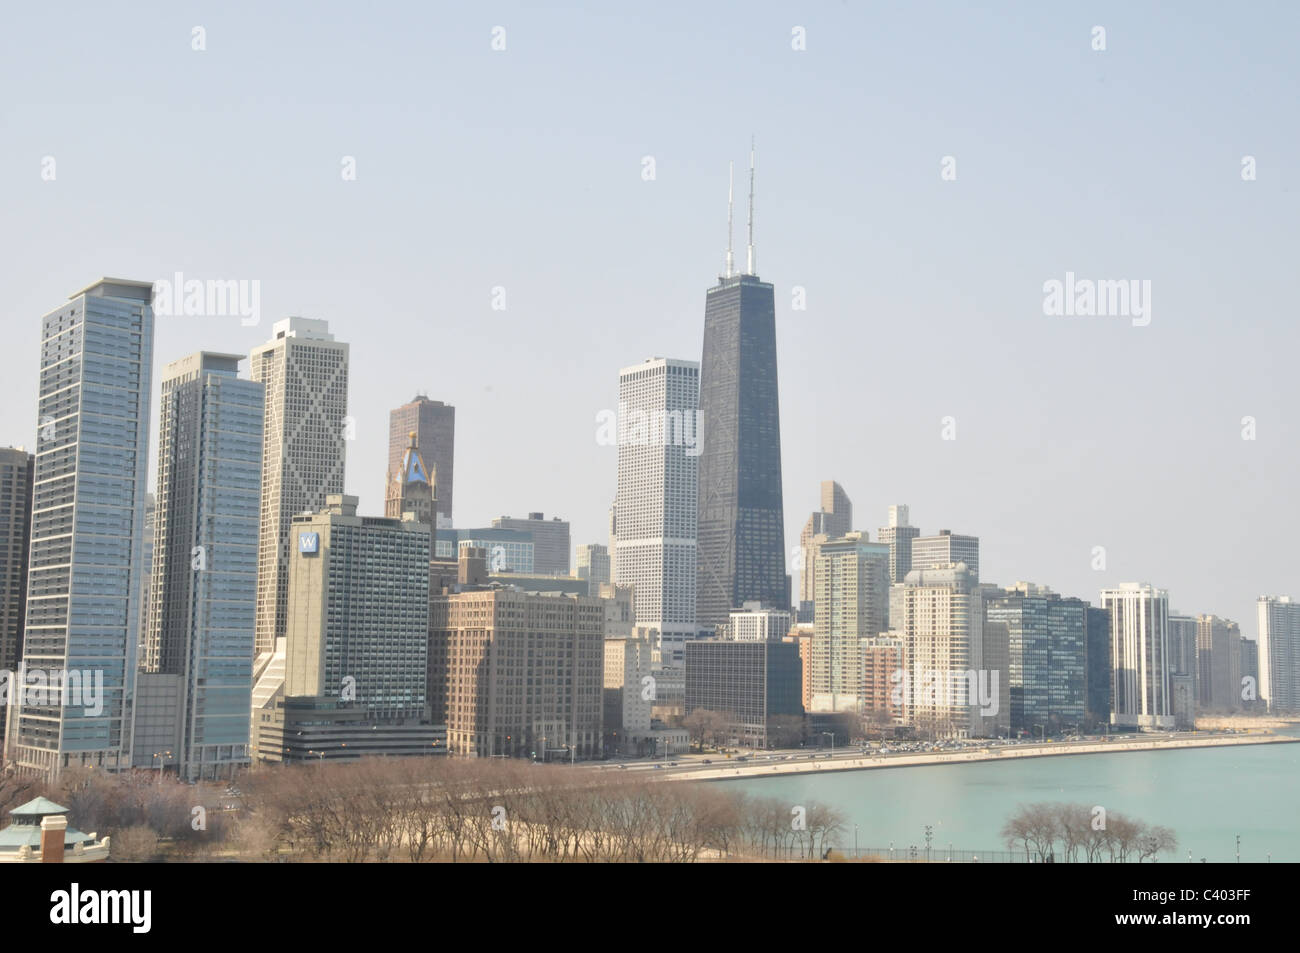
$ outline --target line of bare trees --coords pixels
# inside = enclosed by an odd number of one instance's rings
[[[821,858],[844,825],[840,813],[817,804],[794,805],[773,798],[754,798],[726,786],[653,780],[645,777],[502,760],[422,759],[369,759],[358,763],[310,765],[257,771],[240,780],[248,810],[231,841],[246,859],[343,861],[464,862],[682,862],[771,858]]]
[[[1010,849],[1024,851],[1027,860],[1042,862],[1141,862],[1158,860],[1160,854],[1177,850],[1177,838],[1171,829],[1132,818],[1117,812],[1108,812],[1101,806],[1040,802],[1020,806],[1004,825],[1000,833]]]

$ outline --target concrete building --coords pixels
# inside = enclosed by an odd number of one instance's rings
[[[16,672],[21,661],[25,618],[35,456],[19,448],[0,448],[0,672]],[[5,752],[7,735],[8,698],[0,698],[0,757]]]
[[[801,703],[806,713],[811,711],[812,689],[812,649],[814,637],[814,623],[797,622],[782,640],[797,645],[801,666]]]
[[[727,716],[735,744],[758,747],[790,742],[780,741],[774,736],[794,734],[805,713],[800,702],[802,676],[797,645],[781,641],[745,642],[720,639],[701,639],[686,643],[685,708],[688,722],[692,712],[699,710],[718,712]]]
[[[1192,675],[1181,673],[1173,673],[1170,677],[1174,722],[1176,730],[1191,730],[1195,729],[1196,702],[1195,681]]]
[[[352,426],[347,414],[349,345],[335,340],[326,321],[292,316],[273,325],[273,339],[253,349],[250,359],[251,378],[265,385],[260,524],[259,532],[256,639],[257,653],[273,652],[275,639],[285,636],[290,559],[294,554],[290,522],[295,515],[324,509],[328,495],[343,494],[346,443]]]
[[[1009,726],[1013,733],[1052,735],[1061,733],[1063,729],[1077,729],[1087,721],[1086,679],[1087,675],[1087,601],[1075,598],[1065,598],[1043,586],[1019,582],[985,600],[985,632],[987,640],[996,625],[1004,628],[1009,651]]]
[[[654,753],[655,746],[652,730],[653,704],[655,697],[652,654],[655,642],[653,630],[638,626],[631,634],[611,637],[607,635],[604,641],[603,693],[604,697],[603,727],[605,751],[610,754],[645,756]]]
[[[861,701],[860,708],[863,722],[884,730],[891,730],[905,723],[905,710],[895,691],[899,684],[899,678],[906,668],[902,639],[884,635],[860,638],[859,649],[861,676],[861,686],[857,694]]]
[[[821,541],[842,537],[852,530],[852,504],[842,487],[834,481],[823,481],[820,489],[821,497],[819,510],[812,513],[802,531],[800,539],[800,585],[797,612],[800,621],[813,621],[813,606],[816,596],[816,560]]]
[[[731,638],[737,641],[771,641],[783,639],[788,633],[793,623],[793,616],[788,610],[763,607],[759,602],[748,602],[742,607],[731,612],[729,618]]]
[[[296,551],[290,566],[288,629],[286,638],[285,696],[329,699],[353,704],[372,723],[418,723],[426,717],[429,614],[430,526],[412,520],[357,516],[357,498],[338,494],[328,497],[326,510],[294,517],[292,525]]]
[[[483,549],[486,553],[486,568],[493,573],[506,572],[530,575],[535,573],[535,549],[531,533],[499,528],[484,528],[458,529],[440,527],[436,530],[435,543],[435,558],[442,560],[459,560],[467,549]]]
[[[1257,602],[1257,631],[1258,687],[1260,696],[1270,713],[1289,713],[1300,712],[1300,605],[1287,596],[1260,596]]]
[[[1242,698],[1240,631],[1237,623],[1211,615],[1200,615],[1197,620],[1198,700],[1201,709],[1217,711],[1233,711],[1241,709]]]
[[[1240,671],[1242,682],[1241,704],[1244,709],[1255,709],[1261,707],[1259,685],[1259,664],[1258,641],[1242,635],[1240,639],[1241,658],[1240,663]]]
[[[56,776],[67,766],[88,766],[112,771],[130,767],[128,703],[137,666],[154,329],[151,283],[106,278],[94,283],[42,318],[39,410],[26,616],[23,655],[26,670],[99,673],[103,687],[102,704],[85,705],[63,696],[63,705],[37,702],[20,708],[10,756],[22,771]]]
[[[583,544],[577,548],[575,563],[576,567],[575,574],[579,577],[589,581],[594,592],[596,586],[612,582],[610,554],[607,546],[600,544]]]
[[[900,640],[907,666],[899,686],[907,723],[923,737],[957,737],[1002,734],[1009,728],[1009,697],[1005,638],[997,645],[985,645],[983,604],[992,587],[981,587],[963,562],[929,569],[914,569],[890,591],[890,636]]]
[[[597,757],[602,750],[603,675],[606,607],[600,598],[530,593],[496,588],[436,596],[432,598],[429,637],[429,673],[433,722],[446,725],[449,751],[457,754],[570,760]]]
[[[814,635],[812,645],[811,712],[860,712],[861,700],[859,693],[863,678],[859,653],[862,638],[877,638],[889,630],[890,599],[888,578],[889,548],[882,544],[869,542],[865,533],[853,532],[840,539],[822,542],[817,560]]]
[[[1148,729],[1169,729],[1175,726],[1170,680],[1168,644],[1168,593],[1147,584],[1125,583],[1116,588],[1101,591],[1101,604],[1110,614],[1110,650],[1112,669],[1112,725]]]
[[[699,366],[694,362],[665,358],[654,358],[619,371],[618,458],[616,498],[611,514],[612,577],[618,585],[634,587],[637,623],[659,632],[659,650],[665,666],[683,665],[683,644],[696,635],[697,571],[697,504],[699,437]],[[715,621],[726,621],[726,610]]]
[[[251,701],[264,410],[264,385],[237,376],[241,355],[199,352],[166,365],[162,377],[150,604],[143,671],[179,677],[176,768],[186,780],[230,775],[238,765],[248,764]],[[143,724],[137,710],[137,733]]]
[[[911,569],[924,570],[954,564],[958,562],[964,563],[977,582],[979,575],[979,537],[953,534],[950,530],[942,529],[938,535],[925,537],[917,535],[911,542]]]
[[[570,572],[571,535],[569,522],[556,517],[546,520],[541,512],[528,513],[527,519],[518,519],[507,516],[497,518],[492,521],[493,528],[528,533],[533,540],[534,556],[533,572],[567,576]]]
[[[912,543],[920,534],[920,529],[909,524],[909,506],[900,504],[890,506],[888,510],[888,525],[878,530],[878,542],[888,545],[890,549],[890,585],[901,583],[912,568]]]
[[[428,471],[418,444],[416,431],[412,431],[409,436],[409,442],[400,460],[398,468],[392,472],[385,503],[385,518],[401,520],[407,513],[416,522],[434,528],[436,524],[433,478]]]
[[[259,760],[270,763],[314,763],[358,760],[365,757],[427,757],[447,754],[445,726],[419,721],[388,721],[371,719],[364,710],[335,698],[308,696],[282,698],[266,712],[266,717],[257,726]]]
[[[386,475],[386,513],[388,495],[394,491],[393,476],[402,467],[404,456],[414,434],[414,444],[420,448],[423,461],[432,480],[437,515],[450,522],[453,516],[455,408],[441,401],[434,401],[423,395],[417,395],[412,401],[392,410],[390,414],[389,448]]]

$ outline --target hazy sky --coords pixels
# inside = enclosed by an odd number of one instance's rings
[[[697,3],[467,6],[381,3],[25,4],[9,8],[0,38],[0,274],[6,287],[0,444],[34,444],[39,317],[99,276],[260,280],[262,323],[244,328],[236,317],[160,317],[154,371],[200,348],[246,353],[289,313],[324,318],[352,348],[347,491],[361,495],[363,512],[381,513],[389,409],[422,392],[457,405],[455,522],[466,527],[536,509],[572,520],[574,543],[605,540],[617,452],[596,442],[596,413],[617,403],[617,369],[653,355],[700,359],[705,292],[724,264],[727,161],[745,165],[750,135],[758,139],[757,272],[776,286],[787,548],[795,545],[823,478],[841,481],[873,539],[889,503],[909,503],[917,526],[980,535],[984,581],[1032,580],[1095,601],[1101,586],[1141,579],[1169,589],[1174,608],[1236,617],[1251,636],[1258,593],[1300,593],[1295,286],[1300,167],[1298,13],[1294,4],[1029,4]],[[1066,277],[1151,281],[1149,326],[1121,317],[1046,316],[1043,284]],[[1243,181],[1242,156],[1255,156],[1256,180]],[[1107,569],[1093,570],[1093,546],[1106,546]],[[1256,440],[1241,439],[1244,416],[1256,418]],[[944,156],[955,158],[956,180],[940,178]],[[791,307],[794,287],[806,289],[806,311]],[[955,418],[956,440],[941,439],[945,416]],[[342,177],[344,156],[356,158],[356,180]],[[505,288],[505,311],[491,309],[495,286]],[[1094,50],[1094,26],[1105,27],[1105,51]]]

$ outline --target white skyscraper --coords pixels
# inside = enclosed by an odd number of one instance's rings
[[[1267,703],[1269,712],[1300,712],[1300,603],[1293,602],[1290,597],[1263,597],[1258,599],[1258,696]]]
[[[1170,654],[1168,650],[1168,596],[1166,591],[1145,584],[1125,583],[1116,588],[1101,590],[1101,605],[1110,615],[1112,678],[1112,724],[1163,729],[1175,727],[1171,685]]]
[[[614,543],[613,571],[616,584],[633,586],[636,624],[658,630],[664,664],[683,665],[685,641],[694,637],[697,575],[697,506],[699,435],[699,364],[690,361],[656,358],[620,371],[618,421],[618,481],[612,531]]]
[[[273,651],[276,638],[285,636],[288,583],[290,521],[296,514],[324,510],[328,495],[344,493],[345,442],[348,437],[347,402],[349,345],[335,341],[326,321],[292,317],[275,323],[271,340],[251,351],[251,379],[265,384],[265,403],[256,618],[256,649],[259,654]]]
[[[42,318],[38,424],[23,665],[29,673],[80,679],[83,689],[72,697],[39,694],[20,707],[10,756],[24,769],[54,777],[65,767],[82,765],[109,770],[130,768],[127,701],[134,686],[143,588],[141,577],[154,328],[151,283],[104,278],[81,291]]]

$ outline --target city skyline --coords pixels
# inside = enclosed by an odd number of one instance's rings
[[[1026,9],[1019,23],[960,10],[930,22],[915,11],[825,12],[806,17],[807,50],[791,49],[791,19],[765,7],[753,19],[693,10],[701,35],[675,40],[709,78],[756,60],[753,95],[722,125],[683,79],[643,87],[654,43],[611,44],[582,19],[506,7],[507,50],[490,50],[490,23],[463,12],[409,33],[445,38],[446,62],[417,68],[467,75],[482,88],[426,135],[387,130],[407,98],[385,81],[304,65],[322,103],[384,104],[337,135],[313,132],[292,148],[275,107],[250,110],[272,162],[244,165],[203,145],[212,111],[295,86],[254,52],[301,45],[301,19],[279,12],[251,31],[238,11],[213,15],[203,53],[167,18],[127,25],[98,10],[58,29],[89,56],[52,77],[38,67],[50,50],[40,42],[18,49],[3,68],[17,99],[47,107],[2,106],[14,146],[0,179],[15,228],[3,239],[13,296],[4,323],[13,336],[8,374],[20,399],[0,409],[0,442],[34,446],[36,314],[99,274],[261,280],[260,319],[178,314],[158,317],[155,367],[201,348],[247,354],[284,315],[321,317],[356,353],[348,412],[358,421],[345,490],[379,513],[386,412],[418,390],[458,407],[459,524],[480,527],[502,512],[556,511],[572,521],[575,544],[606,539],[604,501],[614,496],[614,452],[593,440],[595,413],[617,405],[610,372],[650,355],[699,352],[698,290],[721,260],[726,167],[756,135],[764,166],[756,200],[766,276],[776,287],[787,545],[796,538],[823,478],[841,481],[874,539],[887,505],[906,500],[926,533],[946,526],[985,539],[980,578],[999,583],[1028,578],[1095,602],[1100,589],[1135,579],[1159,579],[1179,610],[1234,618],[1250,638],[1256,597],[1298,593],[1279,541],[1300,528],[1284,477],[1295,466],[1297,389],[1272,342],[1291,333],[1279,312],[1293,247],[1284,172],[1297,132],[1250,105],[1258,83],[1283,95],[1298,88],[1284,31],[1197,17],[1175,26],[1155,11],[1104,9],[1110,48],[1091,49],[1091,25],[1059,11]],[[85,106],[88,72],[131,29],[156,48],[173,81],[160,93],[146,72],[120,72],[117,89],[154,97],[177,150],[161,164]],[[1152,323],[1044,316],[1042,283],[1068,274],[1153,280]],[[556,50],[578,51],[640,108],[591,130],[589,111],[563,104],[577,81],[557,73]],[[404,229],[361,256],[346,235],[366,231],[401,200],[451,226],[414,241]],[[310,40],[324,51],[352,49],[355,36],[393,39],[393,17],[379,13],[374,24],[311,23]],[[398,340],[430,340],[449,353],[502,356],[503,372],[428,360],[428,352],[366,337],[380,314]],[[574,134],[563,143],[537,140],[527,167],[475,115],[530,135],[550,126]],[[514,481],[513,461],[559,441],[573,465]],[[827,340],[871,363],[870,373],[822,373]],[[1232,575],[1193,557],[1213,525],[1216,544],[1239,554]],[[1105,462],[1112,453],[1168,464],[1148,478],[1130,478]],[[1230,391],[1195,386],[1196,366],[1235,369]],[[247,67],[223,93],[205,71],[238,55]],[[886,38],[872,67],[856,67],[855,49],[867,38]],[[1092,125],[1103,134],[1054,145],[1061,124]],[[49,14],[23,9],[14,28],[40,37]],[[634,275],[642,281],[612,322],[605,305]],[[181,219],[151,195],[187,194],[194,213]],[[70,128],[87,128],[118,148],[88,152]],[[433,289],[435,322],[423,300],[408,302],[393,289]],[[553,369],[542,401],[534,398],[539,353]],[[734,48],[720,53],[710,35],[724,23],[736,31]],[[869,115],[871,136],[826,119]],[[537,88],[517,103],[500,96],[535,75]],[[670,7],[647,15],[663,30],[681,13]],[[1257,181],[1240,177],[1243,155],[1259,159]],[[431,175],[430,135],[448,147]],[[44,155],[58,160],[56,180],[39,178]],[[339,161],[354,155],[357,179],[341,180]],[[248,220],[290,223],[249,236]],[[941,179],[943,157],[956,157],[956,180]],[[1257,440],[1241,439],[1245,416],[1257,421]],[[956,441],[941,439],[944,417],[954,416]],[[492,310],[494,287],[506,289],[506,310]],[[933,59],[908,62],[922,38]],[[80,235],[56,226],[75,210]],[[1096,546],[1105,547],[1106,570],[1093,569]],[[655,158],[654,179],[643,179],[643,156]],[[806,291],[806,311],[794,310],[794,288]],[[940,383],[918,393],[917,373]],[[1199,448],[1199,466],[1177,462]],[[596,201],[572,204],[589,187]]]

